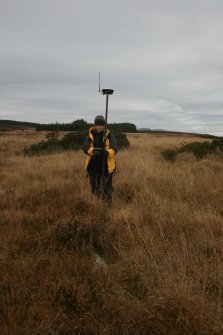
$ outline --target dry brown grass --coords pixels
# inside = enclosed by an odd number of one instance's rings
[[[67,152],[39,157],[25,157],[20,153],[23,148],[44,138],[44,133],[29,131],[0,134],[0,237],[0,334],[72,335],[115,334],[177,334],[203,334],[212,335],[223,334],[223,172],[223,162],[220,157],[211,156],[199,161],[190,154],[181,154],[174,164],[164,161],[160,155],[160,151],[195,139],[185,136],[137,134],[127,135],[132,145],[127,151],[120,151],[117,156],[117,173],[114,179],[114,206],[109,209],[102,207],[99,201],[91,196],[87,179],[83,168],[85,159],[83,152]],[[106,260],[107,268],[95,268],[93,262],[95,252]]]

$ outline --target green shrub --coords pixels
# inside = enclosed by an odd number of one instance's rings
[[[129,147],[130,144],[128,139],[125,133],[120,132],[116,130],[112,130],[111,132],[115,135],[117,142],[118,148],[121,149]]]
[[[174,162],[176,158],[177,154],[177,151],[173,149],[169,149],[162,151],[161,154],[162,155],[164,159]]]
[[[219,138],[213,140],[212,142],[217,148],[218,146],[219,150],[223,151],[223,137],[219,137]]]
[[[208,154],[215,152],[217,148],[216,144],[212,142],[208,142],[206,141],[204,142],[197,142],[189,143],[185,145],[178,149],[179,154],[180,153],[185,152],[191,152],[195,155],[197,159],[200,159],[204,157]]]
[[[82,148],[84,141],[88,133],[88,131],[80,131],[76,132],[69,132],[63,136],[63,137],[61,140],[61,146],[66,150],[73,149],[75,149],[73,150]]]
[[[175,160],[178,153],[186,152],[190,152],[194,154],[198,160],[204,157],[208,154],[210,154],[214,153],[218,150],[219,150],[223,151],[223,137],[217,137],[219,138],[214,138],[211,142],[207,141],[203,142],[194,142],[182,145],[181,147],[175,150],[171,149],[167,149],[167,150],[161,152],[161,156],[162,155],[164,159],[173,161]]]
[[[75,149],[82,148],[83,144],[85,140],[88,135],[88,131],[84,130],[86,131],[74,132],[70,132],[64,135],[64,136],[61,140],[61,146],[65,149]],[[112,131],[116,138],[119,150],[120,149],[125,148],[129,146],[129,142],[127,138],[126,134],[116,131]]]
[[[29,156],[36,155],[47,154],[49,153],[61,151],[62,148],[61,147],[60,140],[58,139],[50,139],[46,141],[43,140],[37,143],[33,144],[29,147],[24,149],[24,154]]]
[[[47,140],[43,140],[38,143],[33,144],[29,147],[24,149],[24,154],[30,156],[35,155],[39,155],[53,153],[65,150],[77,150],[82,149],[84,142],[88,135],[88,129],[83,131],[74,131],[66,133],[60,140],[58,137],[58,132],[56,131],[49,132],[45,135]],[[114,135],[116,136],[118,147],[120,149],[125,148],[129,146],[129,142],[125,134],[117,131],[113,131]]]

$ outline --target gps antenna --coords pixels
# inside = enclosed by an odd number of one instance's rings
[[[100,85],[100,71],[99,73],[99,93],[104,94],[101,92]]]
[[[114,90],[110,89],[102,89],[101,91],[100,84],[100,71],[99,73],[99,93],[106,95],[106,107],[105,118],[105,122],[106,122],[103,134],[103,137],[104,149],[106,149],[106,144],[107,136],[106,138],[107,127],[108,109],[108,97],[113,94]],[[105,197],[105,189],[104,191],[105,185],[105,155],[103,155],[102,170],[101,190],[101,196],[103,200]]]
[[[105,116],[106,124],[107,124],[108,108],[108,96],[113,94],[114,90],[110,89],[102,89],[101,91],[100,84],[100,71],[99,73],[99,93],[104,94],[102,95],[106,95],[106,111]]]

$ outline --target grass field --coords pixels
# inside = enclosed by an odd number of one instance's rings
[[[199,161],[192,154],[182,153],[173,164],[164,160],[159,153],[163,150],[196,140],[192,136],[147,134],[127,134],[131,146],[125,151],[119,151],[116,156],[117,172],[114,178],[114,196],[113,207],[105,208],[90,193],[89,181],[84,170],[85,155],[81,150],[36,157],[24,157],[21,152],[23,148],[44,138],[44,133],[29,130],[0,134],[0,335],[23,335],[86,335],[124,335],[142,334],[149,335],[184,334],[223,335],[223,158],[219,155],[210,155]],[[95,255],[101,256],[106,264],[95,261]]]

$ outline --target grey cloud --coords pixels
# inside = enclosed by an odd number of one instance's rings
[[[223,117],[223,47],[222,42],[223,28],[222,17],[223,3],[219,0],[169,0],[147,1],[125,0],[108,2],[100,0],[91,1],[55,0],[12,0],[6,1],[0,0],[0,118],[42,122],[68,122],[80,117],[92,122],[96,114],[104,113],[105,99],[98,92],[98,72],[101,71],[102,87],[110,87],[115,90],[114,94],[109,100],[109,122],[132,121],[139,127],[164,128],[168,130],[196,131],[223,135],[222,127]]]

